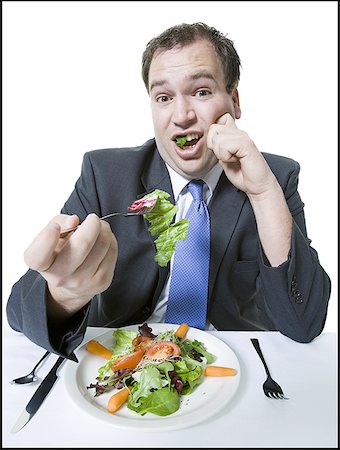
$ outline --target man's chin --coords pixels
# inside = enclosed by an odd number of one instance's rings
[[[215,166],[218,161],[217,159],[203,162],[202,160],[196,159],[188,159],[186,160],[182,160],[176,164],[172,164],[171,167],[178,173],[186,178],[191,179],[197,179],[204,178],[207,173]]]
[[[203,177],[215,166],[218,161],[213,152],[207,149],[203,149],[201,145],[193,148],[182,149],[174,144],[171,149],[165,150],[160,146],[157,147],[161,157],[173,170],[188,179],[199,178]]]

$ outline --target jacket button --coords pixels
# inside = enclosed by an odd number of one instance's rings
[[[298,292],[295,296],[295,302],[299,304],[303,303],[303,301],[301,293]]]

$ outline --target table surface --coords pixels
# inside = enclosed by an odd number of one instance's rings
[[[225,409],[199,424],[177,430],[165,431],[131,431],[115,427],[85,412],[69,397],[64,383],[65,362],[58,371],[58,380],[34,417],[23,429],[16,433],[10,432],[17,419],[38,387],[38,383],[23,385],[12,385],[9,380],[29,372],[45,351],[5,324],[3,328],[3,409],[2,448],[42,448],[46,447],[67,448],[258,448],[292,447],[337,448],[337,346],[336,333],[325,332],[308,344],[297,343],[277,332],[210,332],[228,345],[236,355],[240,364],[240,383],[235,395]],[[262,364],[250,341],[254,337],[258,338],[273,378],[281,385],[289,400],[273,400],[264,395],[262,385],[266,377]],[[58,357],[52,354],[43,363],[37,372],[40,380],[46,375]],[[102,334],[106,330],[90,327],[87,331],[83,342]]]

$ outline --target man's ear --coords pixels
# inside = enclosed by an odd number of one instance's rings
[[[239,94],[237,89],[236,86],[233,90],[232,97],[234,109],[235,117],[235,119],[240,119],[241,115],[241,111],[239,99]]]

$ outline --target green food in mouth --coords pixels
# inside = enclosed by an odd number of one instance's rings
[[[176,145],[180,146],[178,147],[182,147],[186,144],[188,137],[188,136],[178,136],[176,139]]]

